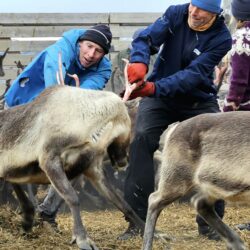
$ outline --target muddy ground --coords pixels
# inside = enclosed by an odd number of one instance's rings
[[[21,217],[16,210],[7,205],[0,206],[0,249],[16,249],[20,250],[29,249],[56,249],[60,250],[79,249],[74,245],[70,245],[72,222],[70,213],[59,213],[57,220],[61,233],[57,233],[46,223],[36,225],[29,235],[23,235],[21,230],[20,223]],[[163,211],[158,221],[157,228],[168,234],[172,239],[167,243],[167,247],[159,241],[155,241],[153,249],[158,250],[164,249],[183,250],[207,249],[211,250],[220,249],[226,249],[224,242],[216,242],[208,240],[202,237],[198,236],[195,220],[195,210],[189,205],[176,203],[171,205]],[[126,228],[127,224],[124,220],[121,212],[112,209],[103,211],[82,211],[82,217],[90,237],[95,241],[100,250],[133,250],[140,249],[142,241],[140,237],[127,241],[121,241],[116,239],[118,235],[122,233]],[[224,221],[232,227],[239,223],[246,222],[250,217],[249,207],[245,206],[235,207],[227,206]],[[250,232],[242,232],[238,231],[241,237],[249,248],[250,242]]]

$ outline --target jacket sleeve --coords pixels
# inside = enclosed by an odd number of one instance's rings
[[[58,84],[56,75],[58,71],[58,62],[59,61],[52,59],[49,53],[47,53],[45,58],[44,65],[44,74],[45,88]],[[65,68],[62,64],[63,78],[65,78]]]
[[[250,81],[249,77],[250,75],[249,59],[250,58],[245,55],[244,54],[240,55],[236,52],[231,58],[231,62],[232,72],[231,76],[229,89],[227,97],[227,101],[229,102],[233,102],[238,106],[239,106],[243,99],[247,88]]]
[[[80,81],[80,87],[86,89],[102,90],[103,89],[110,78],[111,76],[111,65],[110,62],[108,67],[108,65],[104,68],[102,68],[98,70],[95,72],[91,71],[91,73],[87,75],[81,80]]]
[[[213,72],[215,66],[218,65],[221,60],[231,48],[231,39],[223,43],[208,50],[202,53],[195,59],[184,69],[177,72],[176,73],[165,78],[163,78],[155,82],[156,87],[156,91],[155,96],[168,96],[172,97],[179,93],[186,93],[190,91],[197,86],[202,83],[206,83],[210,78],[211,72]]]

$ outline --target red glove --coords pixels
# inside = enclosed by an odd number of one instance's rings
[[[144,80],[145,77],[148,69],[147,65],[146,65],[143,63],[132,63],[128,65],[127,71],[128,75],[128,79],[131,84],[138,81],[143,80]]]
[[[152,82],[148,82],[148,81],[146,82],[138,88],[133,91],[130,96],[129,100],[130,100],[134,99],[138,97],[142,97],[151,96],[155,94],[155,84]]]

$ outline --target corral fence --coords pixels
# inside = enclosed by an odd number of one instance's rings
[[[7,48],[9,48],[7,53],[2,62],[4,74],[4,76],[0,76],[0,87],[5,86],[5,83],[16,78],[20,71],[20,67],[25,66],[42,50],[57,40],[62,34],[64,32],[72,28],[88,28],[96,24],[100,23],[109,25],[113,34],[112,47],[111,52],[107,56],[112,60],[119,51],[128,47],[131,42],[134,31],[140,28],[147,26],[161,16],[161,13],[1,13],[0,18],[0,56],[3,56]]]

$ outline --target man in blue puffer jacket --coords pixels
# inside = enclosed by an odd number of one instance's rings
[[[62,57],[62,67],[64,80],[66,85],[75,86],[75,80],[67,75],[70,74],[77,74],[79,79],[81,88],[90,89],[102,90],[109,79],[111,75],[111,63],[105,56],[109,51],[112,38],[111,32],[108,26],[99,24],[87,30],[81,29],[76,29],[70,30],[64,33],[61,39],[41,52],[23,71],[12,84],[10,88],[5,95],[5,102],[7,107],[11,107],[30,102],[40,94],[47,87],[57,84],[56,73],[58,70],[58,54],[61,53]]]
[[[221,14],[221,0],[191,0],[191,3],[180,5],[170,6],[162,16],[142,32],[132,43],[132,49],[128,71],[129,83],[137,83],[137,89],[132,93],[131,98],[144,97],[141,101],[138,110],[135,131],[135,136],[130,148],[128,173],[125,183],[125,199],[142,219],[146,219],[149,194],[154,191],[154,176],[153,155],[159,144],[159,138],[163,131],[172,123],[190,118],[203,113],[212,113],[220,111],[217,103],[216,88],[213,83],[213,70],[223,57],[231,48],[232,41],[230,33],[224,23],[224,18]],[[199,234],[204,235],[210,239],[218,240],[218,235],[206,223],[203,219],[198,216],[197,221]],[[161,48],[152,73],[145,82],[144,78],[147,72],[150,58],[150,50],[151,46]],[[126,239],[139,233],[139,229],[130,222],[127,231],[118,238]],[[224,213],[224,201],[216,201],[215,209],[221,218]]]

